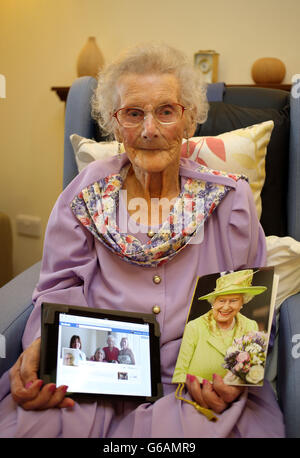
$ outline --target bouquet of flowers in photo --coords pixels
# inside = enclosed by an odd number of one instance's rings
[[[263,383],[267,349],[267,334],[263,332],[251,332],[233,340],[233,345],[229,347],[225,355],[223,367],[229,371],[224,378],[224,382],[228,384],[245,384],[258,385]]]

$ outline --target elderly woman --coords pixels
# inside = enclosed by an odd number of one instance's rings
[[[186,159],[181,159],[182,140],[193,135],[196,123],[205,121],[207,110],[205,91],[199,76],[181,53],[166,46],[150,46],[136,48],[108,67],[100,77],[94,105],[100,125],[124,144],[126,153],[105,161],[96,161],[83,170],[61,194],[51,214],[46,233],[41,277],[34,293],[35,307],[28,321],[23,340],[24,352],[11,370],[10,394],[0,404],[0,434],[4,436],[57,437],[201,437],[251,436],[279,437],[284,435],[282,417],[273,393],[267,384],[258,391],[244,391],[239,387],[226,386],[219,378],[209,387],[200,387],[198,381],[188,382],[186,395],[205,405],[219,414],[219,421],[213,424],[191,406],[176,400],[174,393],[176,387],[171,382],[192,294],[197,277],[214,272],[264,265],[266,258],[264,233],[258,221],[251,191],[246,180],[214,172]],[[145,313],[155,313],[161,329],[161,368],[164,396],[151,405],[122,402],[79,404],[65,397],[66,386],[42,385],[36,374],[39,366],[40,307],[42,302],[65,303]],[[171,203],[167,219],[157,208],[161,198]],[[137,221],[132,200],[145,203]],[[2,380],[1,392],[9,392],[8,376]],[[127,232],[118,230],[120,220],[128,221]],[[131,221],[140,229],[138,233],[130,233]],[[66,415],[61,408],[70,406],[74,408]],[[120,198],[120,190],[126,191],[126,198]]]
[[[227,371],[222,366],[227,349],[231,346],[234,339],[241,337],[250,332],[258,331],[257,322],[246,317],[240,313],[241,309],[255,296],[264,292],[267,288],[263,286],[251,286],[253,270],[248,269],[243,271],[233,272],[218,278],[213,292],[199,298],[201,300],[207,300],[211,305],[211,310],[203,315],[187,323],[184,333],[180,350],[173,377],[173,383],[180,383],[185,382],[187,375],[190,381],[197,377],[200,382],[213,380],[214,373],[224,377]]]
[[[107,347],[104,347],[103,349],[105,356],[105,358],[107,362],[116,363],[118,362],[119,350],[115,345],[115,340],[113,336],[111,335],[110,334],[107,338]]]
[[[73,366],[74,364],[74,355],[70,352],[66,352],[64,353],[63,364],[69,366]]]
[[[93,356],[91,356],[90,361],[102,362],[106,362],[105,357],[105,352],[100,347],[98,348],[97,348]]]

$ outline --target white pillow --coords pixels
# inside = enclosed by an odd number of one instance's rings
[[[89,163],[99,159],[105,159],[113,156],[118,154],[118,141],[104,142],[97,142],[93,140],[82,137],[76,134],[71,134],[70,139],[74,152],[76,163],[80,173]],[[124,148],[122,144],[120,152],[124,153]]]
[[[279,275],[279,281],[276,302],[275,306],[278,309],[284,300],[300,291],[300,242],[290,237],[266,236],[267,254],[267,266],[275,266],[275,273]]]
[[[274,271],[279,277],[277,294],[275,304],[275,308],[277,331],[278,333],[278,323],[280,307],[285,300],[289,297],[300,292],[300,242],[290,237],[267,236],[266,238],[267,254],[267,266],[274,266]],[[266,373],[266,377],[271,383],[276,394],[277,363],[278,359],[278,335],[277,332],[272,353],[268,357],[268,361]]]

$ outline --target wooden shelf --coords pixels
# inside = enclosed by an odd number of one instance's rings
[[[70,88],[71,87],[51,87],[51,90],[57,93],[58,96],[61,101],[66,102],[68,93]]]
[[[260,84],[226,84],[226,86],[231,87],[254,87],[259,88],[257,87],[265,88],[278,89],[288,91],[290,91],[292,86],[291,84],[278,84],[266,83],[262,83]]]

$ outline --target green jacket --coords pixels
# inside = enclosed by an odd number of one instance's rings
[[[186,379],[186,374],[196,375],[201,383],[203,379],[212,381],[212,376],[215,372],[223,377],[228,371],[222,367],[227,349],[232,345],[234,338],[239,338],[251,331],[258,331],[258,326],[256,322],[247,318],[238,312],[236,318],[236,323],[233,329],[229,331],[220,331],[211,315],[211,311],[196,319],[191,321],[186,325],[172,381],[174,383],[184,383]]]

